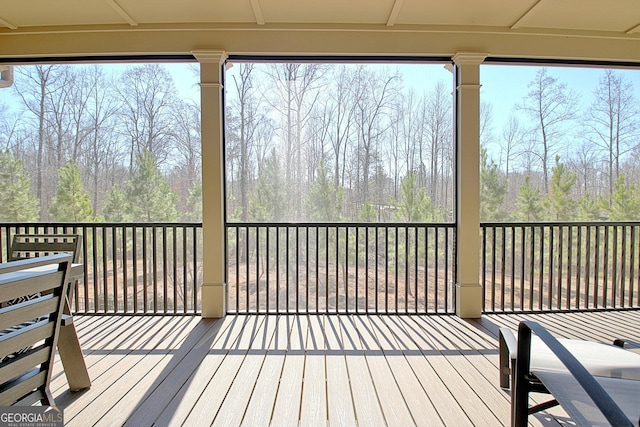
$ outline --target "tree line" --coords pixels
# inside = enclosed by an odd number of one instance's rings
[[[0,192],[0,221],[121,221],[150,222],[199,221],[201,217],[201,198],[200,113],[199,104],[179,93],[170,72],[162,64],[145,64],[116,69],[99,65],[41,65],[16,67],[14,86],[0,95],[0,169],[2,188]]]
[[[401,67],[389,64],[236,63],[227,73],[225,84],[225,159],[227,186],[227,216],[229,221],[365,221],[437,222],[453,220],[455,177],[453,76],[434,71],[437,65],[425,65],[419,80],[405,76]],[[201,215],[200,105],[178,91],[172,74],[161,64],[131,65],[117,72],[101,65],[40,65],[16,67],[14,87],[0,94],[0,221],[200,221]],[[578,94],[553,74],[553,69],[540,68],[527,86],[529,92],[513,106],[513,113],[498,130],[491,103],[483,102],[481,109],[481,220],[486,221],[523,220],[631,220],[640,218],[640,168],[633,160],[640,154],[640,114],[632,80],[619,71],[604,69],[592,92]],[[197,83],[197,71],[189,77]]]
[[[275,64],[239,64],[227,84],[227,171],[230,217],[242,221],[452,221],[454,217],[454,126],[452,77],[443,77],[426,65],[418,86],[393,65]],[[634,160],[640,153],[640,112],[632,80],[624,72],[605,69],[590,93],[576,93],[549,69],[540,66],[527,86],[527,94],[516,102],[502,129],[496,129],[492,104],[483,101],[480,119],[481,165],[481,221],[640,220],[640,170]]]

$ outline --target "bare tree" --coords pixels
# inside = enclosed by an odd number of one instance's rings
[[[36,195],[40,201],[40,219],[42,220],[47,217],[48,206],[46,200],[44,189],[44,177],[46,173],[44,166],[45,147],[48,131],[47,126],[48,102],[52,91],[56,90],[58,81],[60,77],[58,65],[34,65],[36,66],[20,67],[16,69],[17,77],[14,86],[17,94],[21,98],[26,109],[34,116],[36,125],[36,154],[35,158],[36,190]]]
[[[516,108],[524,112],[531,118],[534,125],[532,132],[533,138],[536,143],[533,147],[535,156],[540,160],[545,192],[549,192],[549,173],[557,153],[562,149],[563,137],[566,131],[565,126],[577,117],[578,95],[568,89],[566,85],[548,74],[547,68],[540,68],[534,78],[528,85],[530,90],[522,102]]]
[[[176,143],[174,161],[177,168],[182,172],[180,174],[188,189],[192,185],[194,181],[200,177],[201,169],[201,131],[200,108],[196,103],[188,101],[178,100],[174,120],[174,138]]]
[[[334,166],[333,176],[334,178],[334,188],[345,184],[346,161],[347,145],[351,138],[353,133],[354,105],[354,91],[351,89],[354,81],[354,75],[348,67],[343,65],[338,68],[333,75],[333,83],[328,91],[332,108],[330,117],[331,121],[329,130]]]
[[[600,161],[598,157],[597,148],[590,141],[575,145],[574,149],[569,152],[567,156],[567,166],[572,170],[576,172],[576,186],[580,196],[587,194],[593,197],[601,194],[604,189],[602,185],[601,175],[599,165]]]
[[[356,171],[359,195],[358,203],[362,204],[368,200],[369,194],[368,188],[373,166],[375,166],[379,156],[378,147],[392,124],[390,118],[392,110],[394,96],[398,94],[399,77],[397,73],[391,73],[387,70],[381,70],[376,72],[369,71],[359,66],[356,85],[357,94],[356,99],[356,112],[355,116],[358,139],[355,155],[357,160]]]
[[[622,75],[608,68],[600,78],[598,85],[594,91],[594,100],[587,112],[585,119],[585,127],[588,140],[603,150],[608,173],[608,185],[609,195],[614,193],[614,184],[620,176],[620,167],[621,161],[638,143],[639,131],[639,120],[640,109],[633,94],[634,90],[632,83]]]
[[[290,198],[292,202],[293,215],[298,218],[302,213],[303,188],[300,184],[304,182],[303,165],[303,153],[305,142],[303,138],[305,128],[313,110],[320,93],[319,89],[326,67],[320,64],[283,63],[285,64],[272,64],[268,69],[267,73],[271,81],[272,89],[271,106],[280,113],[282,120],[280,128],[284,142],[284,164],[286,175],[287,187],[291,191]]]
[[[106,74],[105,69],[97,65],[92,65],[87,70],[83,80],[86,86],[86,143],[82,158],[84,167],[90,179],[90,192],[92,196],[93,208],[96,213],[100,212],[101,196],[108,194],[115,183],[121,184],[125,181],[121,173],[115,173],[120,163],[125,157],[122,147],[119,143],[118,136],[115,131],[116,127],[116,119],[122,104],[112,89],[115,85],[112,77]],[[120,180],[114,182],[119,176]]]
[[[450,182],[445,177],[451,177],[453,169],[453,127],[452,98],[449,87],[443,81],[437,81],[425,97],[424,118],[427,147],[419,152],[426,151],[429,155],[429,179],[427,185],[427,191],[431,201],[439,205],[448,204],[448,196],[452,192],[449,190]],[[421,155],[420,163],[427,161]]]
[[[254,148],[254,136],[259,120],[258,114],[259,104],[259,100],[256,95],[256,89],[254,85],[254,64],[238,64],[239,71],[238,75],[233,77],[233,88],[235,92],[234,102],[231,107],[235,109],[235,113],[238,119],[235,149],[236,155],[234,159],[238,166],[239,195],[240,199],[241,215],[241,220],[245,222],[248,218],[249,204],[248,192],[249,194],[249,182],[251,169],[252,152]]]
[[[507,198],[511,193],[510,176],[513,166],[513,162],[518,156],[523,149],[524,137],[524,130],[517,118],[513,115],[510,115],[508,121],[502,131],[502,138],[500,142],[501,151],[499,164],[503,164],[506,182],[507,194]],[[511,202],[515,203],[515,199]]]
[[[136,156],[140,155],[146,150],[152,153],[158,165],[164,164],[172,148],[173,138],[172,125],[176,106],[175,102],[177,94],[173,78],[161,64],[145,64],[127,69],[123,74],[117,89],[123,103],[121,111],[122,126],[120,131],[130,140],[129,161],[129,169],[133,170]]]

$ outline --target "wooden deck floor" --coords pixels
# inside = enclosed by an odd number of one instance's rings
[[[472,426],[509,426],[509,396],[498,384],[497,329],[502,326],[515,326],[521,318],[536,319],[559,337],[577,338],[608,342],[619,336],[640,342],[640,310],[623,312],[577,313],[534,315],[488,315],[478,320],[466,321],[453,316],[228,316],[218,322],[197,317],[79,317],[75,319],[93,384],[89,390],[71,394],[58,363],[52,386],[57,405],[64,407],[65,426],[198,426],[202,425],[247,426]],[[561,409],[556,409],[533,416],[531,425],[546,426],[566,422]]]

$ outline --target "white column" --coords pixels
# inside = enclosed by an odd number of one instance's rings
[[[456,314],[463,318],[479,318],[482,312],[482,289],[479,281],[480,263],[480,148],[479,134],[480,128],[480,65],[488,55],[481,53],[458,53],[452,58],[456,65],[457,89],[457,243],[457,270],[458,280],[456,284]]]
[[[202,303],[202,318],[220,318],[226,314],[225,254],[224,170],[223,117],[223,74],[222,67],[227,56],[224,51],[212,50],[210,51],[196,51],[192,52],[200,64],[201,85],[201,132],[202,154],[202,205],[203,227],[203,282],[201,291]]]

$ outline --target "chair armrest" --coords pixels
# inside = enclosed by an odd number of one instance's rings
[[[499,346],[500,368],[500,387],[504,388],[508,388],[513,385],[509,383],[510,375],[513,375],[515,368],[515,363],[517,356],[517,341],[515,336],[511,330],[506,328],[499,328]]]

